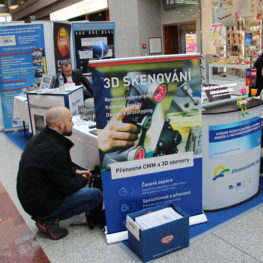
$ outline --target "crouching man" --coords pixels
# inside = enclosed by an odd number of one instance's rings
[[[105,224],[105,217],[101,210],[103,197],[101,190],[94,188],[87,188],[85,187],[92,173],[90,170],[80,170],[72,163],[70,155],[70,150],[73,144],[66,136],[71,136],[73,124],[71,112],[66,107],[55,107],[48,110],[45,117],[46,121],[46,126],[42,132],[32,137],[21,156],[17,179],[17,194],[23,208],[36,222],[37,227],[48,236],[52,239],[56,240],[67,236],[69,230],[59,227],[59,221],[83,213],[87,213],[93,221],[101,224]]]

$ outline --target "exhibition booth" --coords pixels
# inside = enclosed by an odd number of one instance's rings
[[[261,147],[261,127],[262,101],[259,96],[248,97],[249,89],[254,79],[254,75],[242,75],[252,69],[251,65],[242,61],[229,65],[219,58],[220,64],[211,63],[208,67],[209,79],[207,83],[202,82],[201,69],[202,59],[200,54],[196,53],[120,58],[114,59],[114,23],[46,23],[6,25],[0,27],[0,34],[6,43],[0,46],[0,51],[3,55],[2,66],[11,65],[7,68],[1,67],[1,103],[3,126],[4,132],[29,128],[32,134],[38,134],[45,125],[44,117],[47,110],[55,106],[67,106],[71,111],[74,123],[72,139],[74,143],[71,153],[73,162],[84,168],[94,169],[100,165],[106,215],[106,237],[108,244],[129,239],[130,246],[146,261],[185,247],[189,244],[189,226],[207,222],[205,212],[223,209],[238,205],[256,196],[259,190]],[[46,75],[55,76],[60,70],[60,66],[63,60],[71,60],[73,65],[91,76],[94,96],[94,112],[85,111],[82,87],[74,86],[55,89],[51,87],[47,88],[40,85]],[[139,130],[138,139],[132,147],[105,150],[103,143],[104,135],[101,131],[108,129],[111,124],[117,126],[123,123],[135,124]],[[134,217],[142,215],[140,211],[149,211],[170,207],[179,213],[179,217],[147,230],[138,227]],[[158,237],[163,244],[169,244],[170,248],[153,251],[144,245],[149,241]],[[101,60],[94,56],[92,46],[98,42],[106,42],[109,52],[101,53]],[[230,75],[230,81],[215,80],[214,75],[225,76],[229,68],[236,73],[242,70],[241,79],[236,80]],[[182,239],[173,240],[177,232],[169,233],[170,226],[182,229]],[[47,32],[51,29],[54,34],[52,38]],[[254,55],[252,47],[247,53]],[[127,217],[130,223],[130,229],[126,222]],[[216,68],[223,69],[223,75]],[[51,60],[53,53],[56,61]],[[67,39],[69,44],[63,45]],[[16,69],[17,74],[11,74]]]

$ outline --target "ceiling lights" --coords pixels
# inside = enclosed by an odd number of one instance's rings
[[[0,5],[0,16],[6,16],[10,15],[9,12],[9,10],[7,6],[6,5],[2,5],[1,7]]]
[[[8,5],[9,9],[16,9],[18,7],[18,3],[17,0],[8,0]]]

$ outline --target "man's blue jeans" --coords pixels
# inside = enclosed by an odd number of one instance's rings
[[[63,220],[85,212],[88,212],[96,208],[100,205],[102,204],[102,193],[99,189],[95,188],[83,188],[78,191],[66,197],[60,206],[55,209],[48,217],[51,218],[58,218]]]

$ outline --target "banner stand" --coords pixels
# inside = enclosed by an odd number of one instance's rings
[[[107,235],[108,243],[126,240],[125,236],[116,234],[126,230],[126,215],[145,208],[169,202],[174,202],[191,216],[194,216],[193,224],[207,221],[202,212],[202,166],[201,129],[202,125],[201,98],[200,54],[182,55],[152,56],[90,61],[93,85],[95,86],[94,95],[96,118],[98,133],[98,144],[100,151],[102,181],[106,213],[107,233],[117,235]],[[111,125],[121,130],[123,123],[130,123],[139,127],[140,133],[137,140],[132,147],[127,148],[109,149],[105,148],[102,135],[110,129]]]
[[[111,244],[127,240],[128,238],[128,231],[124,231],[110,234],[107,234],[107,229],[105,232],[107,244]],[[206,216],[202,211],[202,213],[197,215],[191,216],[189,218],[189,224],[190,226],[198,224],[207,222],[208,221]]]

